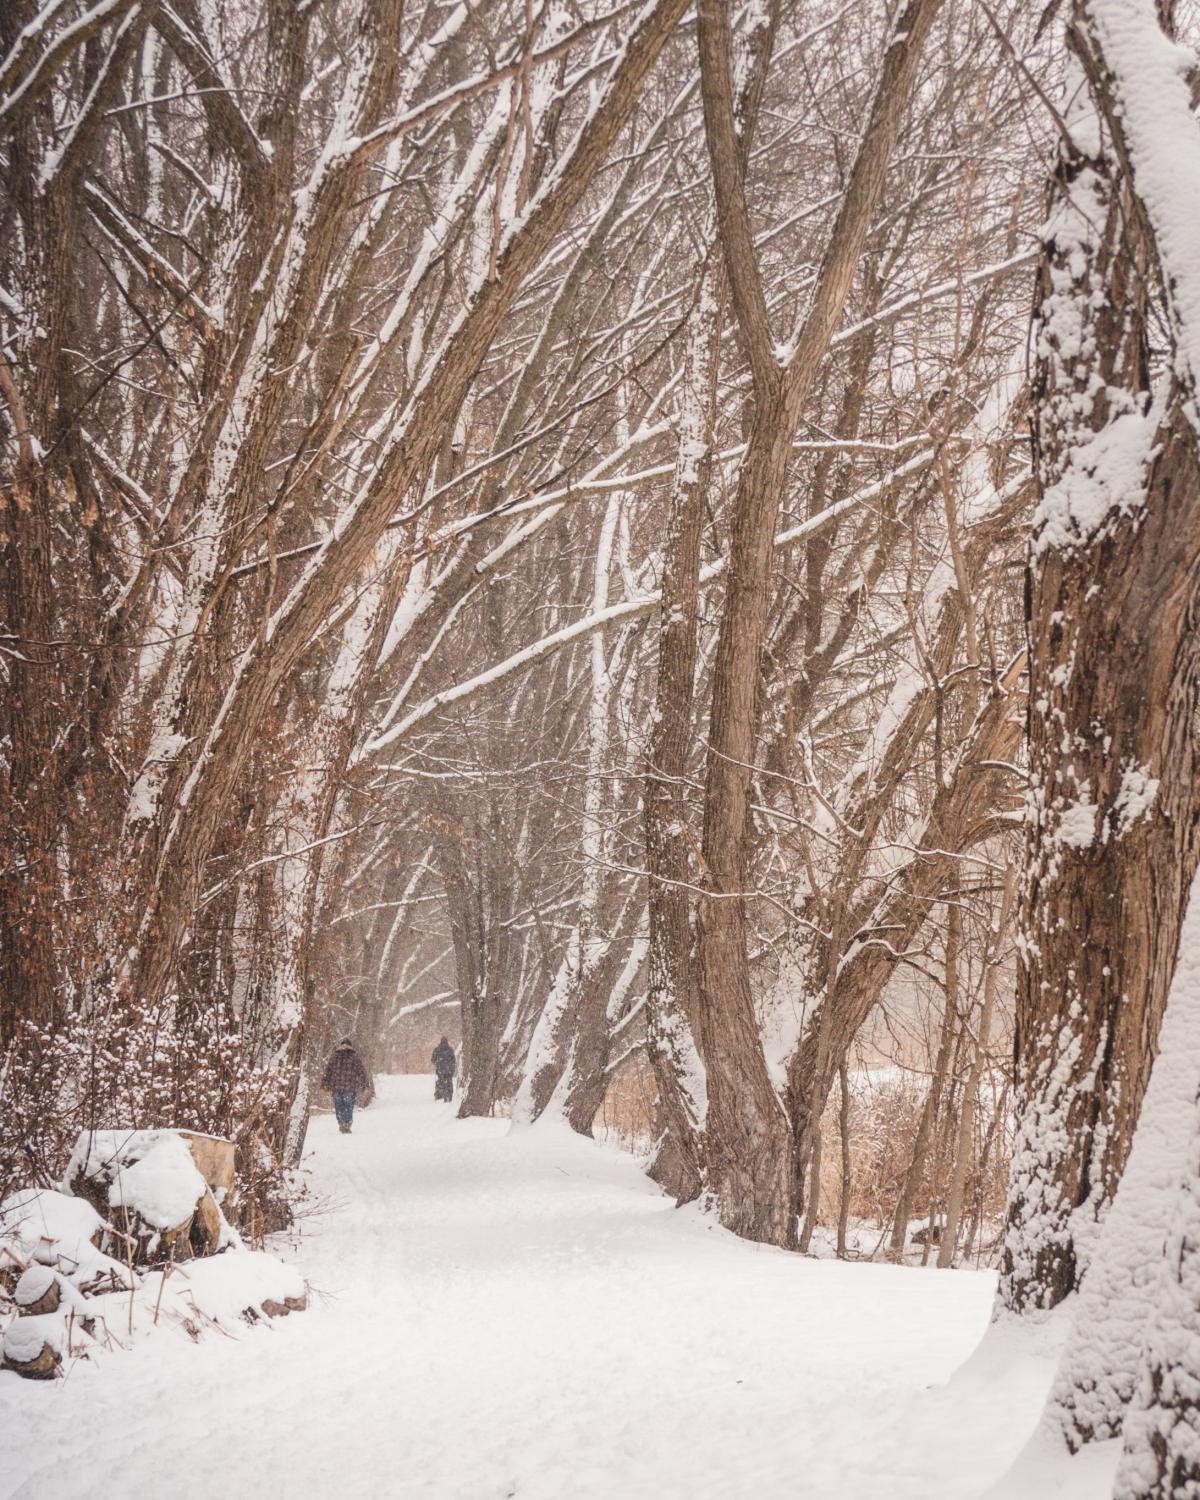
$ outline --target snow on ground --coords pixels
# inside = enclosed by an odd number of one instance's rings
[[[512,1131],[503,1120],[458,1121],[432,1098],[432,1078],[385,1079],[378,1104],[357,1116],[352,1137],[339,1136],[331,1116],[313,1121],[308,1165],[323,1211],[305,1223],[296,1254],[315,1291],[312,1311],[194,1346],[174,1330],[47,1386],[0,1374],[0,1500],[93,1500],[143,1492],[186,1500],[276,1494],[299,1500],[356,1495],[363,1500],[698,1500],[840,1499],[973,1500],[1001,1478],[1035,1425],[1052,1371],[1052,1357],[976,1359],[950,1388],[942,1388],[985,1332],[995,1284],[992,1275],[817,1261],[738,1241],[693,1209],[675,1210],[628,1158],[550,1125]],[[1046,1499],[1067,1493],[1047,1471]],[[1041,1500],[1035,1481],[1022,1500]]]

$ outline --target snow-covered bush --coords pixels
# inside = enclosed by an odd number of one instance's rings
[[[24,1185],[48,1186],[60,1180],[81,1131],[183,1129],[227,1137],[238,1145],[239,1198],[251,1228],[278,1226],[285,1192],[284,1172],[263,1136],[264,1122],[285,1112],[293,1081],[287,1068],[257,1061],[257,1049],[227,1008],[219,1005],[185,1014],[173,1001],[154,1011],[107,1000],[52,1031],[27,1023],[21,1027],[0,1064],[0,1198]]]

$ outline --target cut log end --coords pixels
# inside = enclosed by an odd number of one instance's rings
[[[24,1378],[36,1380],[50,1380],[56,1378],[61,1370],[61,1357],[47,1342],[33,1359],[25,1361],[17,1360],[7,1355],[0,1362],[0,1367],[10,1370]]]

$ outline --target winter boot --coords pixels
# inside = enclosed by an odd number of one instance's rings
[[[340,1133],[347,1134],[351,1132],[351,1128],[349,1123],[343,1121],[339,1121],[338,1126]]]

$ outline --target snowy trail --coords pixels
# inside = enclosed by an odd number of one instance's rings
[[[383,1080],[381,1100],[342,1138],[328,1116],[312,1123],[309,1164],[324,1211],[306,1224],[297,1255],[320,1296],[309,1313],[194,1347],[172,1330],[47,1388],[0,1375],[0,1500],[99,1500],[133,1493],[246,1500],[250,1497],[473,1500],[645,1500],[888,1496],[890,1500],[971,1500],[1003,1471],[1037,1418],[1043,1386],[1021,1368],[937,1392],[984,1332],[994,1286],[991,1275],[817,1262],[736,1241],[693,1210],[676,1211],[626,1157],[549,1126],[510,1135],[507,1121],[455,1121],[425,1077]]]

